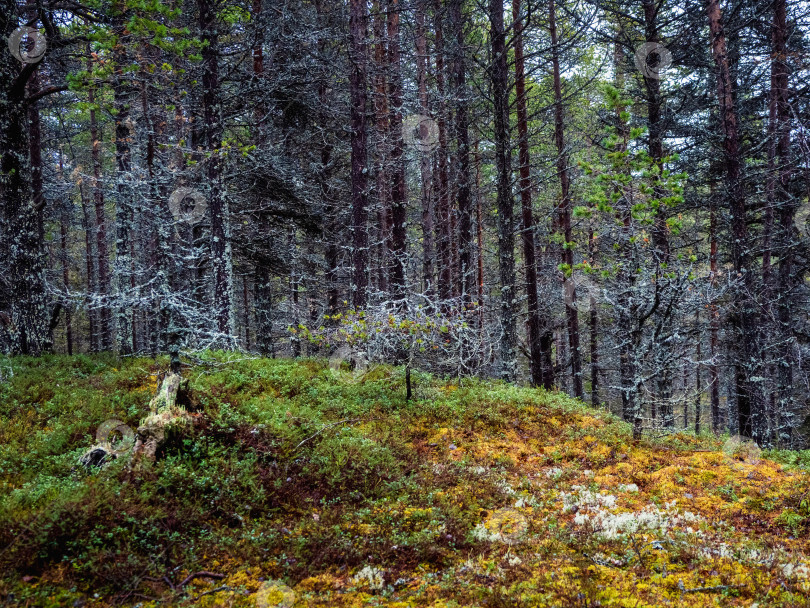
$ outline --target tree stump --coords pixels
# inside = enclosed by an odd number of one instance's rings
[[[132,456],[131,466],[136,467],[143,459],[154,461],[158,450],[164,445],[170,431],[177,428],[186,426],[190,421],[190,417],[184,409],[176,405],[177,395],[182,379],[179,373],[172,371],[164,379],[158,393],[150,402],[150,414],[143,419],[136,432],[136,440]]]

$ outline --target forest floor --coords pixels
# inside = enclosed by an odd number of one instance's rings
[[[174,431],[155,462],[130,471],[125,431],[118,459],[98,469],[77,464],[107,420],[116,419],[136,429],[169,363],[166,359],[55,356],[0,360],[0,581],[0,604],[27,606],[252,606],[385,606],[480,607],[810,606],[810,453],[760,452],[688,433],[633,442],[628,426],[608,413],[591,409],[563,395],[479,380],[448,381],[415,372],[415,399],[405,402],[403,369],[378,366],[361,375],[320,360],[271,360],[204,352],[182,370],[189,385],[180,398],[192,421]]]

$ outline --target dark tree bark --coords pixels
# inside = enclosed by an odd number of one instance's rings
[[[710,405],[712,421],[712,429],[715,434],[721,433],[719,370],[717,359],[719,355],[719,341],[720,319],[718,306],[713,301],[710,305],[710,349],[711,363],[709,367],[710,399]],[[709,238],[710,242],[710,269],[711,283],[713,288],[717,286],[718,260],[718,252],[716,206],[713,191],[710,212]]]
[[[325,134],[321,149],[321,162],[320,189],[324,208],[328,216],[327,223],[329,230],[329,239],[325,248],[325,259],[327,267],[327,314],[334,315],[338,312],[340,305],[340,290],[338,276],[339,254],[339,246],[336,240],[339,229],[339,203],[331,183],[333,168],[333,142]],[[322,130],[326,133],[328,128],[328,119],[326,110],[329,102],[329,92],[326,81],[319,83],[318,96],[321,105],[319,116]],[[318,42],[320,51],[325,54],[328,47],[328,37],[322,36]],[[323,0],[317,0],[315,8],[322,19],[324,14]],[[263,62],[253,69],[259,74],[263,74]],[[260,7],[262,0],[254,0],[254,5]],[[256,51],[254,51],[254,66],[256,66]],[[261,52],[261,46],[257,44],[257,51]]]
[[[394,296],[399,299],[405,296],[405,265],[407,232],[406,227],[407,218],[404,149],[402,104],[402,80],[400,60],[400,15],[399,0],[387,0],[388,20],[387,24],[388,44],[388,52],[390,71],[389,84],[390,118],[390,137],[392,142],[390,161],[391,170],[392,244],[392,263],[390,280]]]
[[[376,0],[372,5],[373,15],[374,61],[372,70],[374,89],[373,99],[376,140],[375,145],[375,182],[377,225],[374,231],[374,255],[372,259],[376,258],[376,288],[386,293],[389,288],[389,275],[391,271],[391,232],[392,218],[390,176],[390,145],[389,141],[390,121],[390,111],[388,86],[389,58],[387,37],[387,15],[380,0]]]
[[[664,102],[661,92],[661,83],[660,78],[644,74],[647,103],[648,148],[650,157],[660,172],[664,170],[663,162],[664,152],[663,146],[664,132],[662,109]],[[656,258],[656,281],[660,282],[664,281],[665,266],[669,263],[670,251],[666,220],[666,208],[662,206],[656,209],[652,233],[654,250]],[[672,376],[666,352],[659,353],[661,363],[657,382],[658,398],[661,405],[661,416],[665,428],[674,428],[675,421],[672,400]],[[647,42],[660,43],[659,24],[659,11],[662,5],[654,0],[643,0],[645,35]],[[653,195],[660,200],[664,194],[656,187]],[[657,348],[666,351],[668,345],[662,344]],[[661,321],[668,326],[668,319]]]
[[[133,247],[134,216],[133,203],[134,196],[129,184],[131,179],[130,122],[130,110],[131,84],[124,78],[124,68],[129,64],[126,51],[127,37],[125,26],[126,15],[123,6],[120,2],[115,8],[112,23],[116,41],[113,50],[114,71],[113,80],[113,94],[115,137],[115,153],[117,173],[116,184],[116,243],[115,286],[117,304],[115,310],[115,347],[118,352],[128,354],[137,350],[137,338],[132,304],[130,302],[134,293],[135,281]]]
[[[92,85],[88,90],[91,149],[91,157],[93,176],[92,186],[94,201],[96,233],[96,241],[97,295],[101,301],[99,309],[99,349],[103,351],[110,351],[113,345],[112,326],[110,303],[111,287],[108,246],[107,225],[102,178],[101,149],[102,144],[100,131],[98,127],[95,106],[95,90]],[[88,58],[88,71],[92,70],[92,60]],[[87,53],[90,58],[90,49],[88,45]]]
[[[519,155],[519,183],[521,199],[522,240],[526,285],[528,317],[526,322],[529,346],[529,359],[531,382],[533,386],[543,386],[548,389],[553,388],[545,382],[549,375],[544,371],[545,358],[541,344],[542,321],[540,316],[537,277],[535,237],[532,203],[528,130],[528,116],[526,95],[522,33],[525,26],[521,14],[521,0],[512,0],[513,21],[515,28],[515,77],[516,103]]]
[[[565,244],[562,250],[561,262],[571,270],[573,266],[573,251],[570,245],[573,241],[571,224],[572,202],[570,195],[570,187],[569,160],[565,142],[564,127],[564,113],[560,72],[555,0],[549,0],[549,28],[551,41],[554,93],[555,101],[555,142],[557,149],[557,168],[561,189],[561,199],[557,210],[559,227],[564,236]],[[566,307],[568,335],[570,351],[573,392],[575,397],[584,399],[580,345],[580,336],[578,312],[576,306],[570,305]]]
[[[466,79],[464,25],[464,17],[462,9],[463,0],[449,0],[448,11],[450,26],[455,36],[452,59],[452,75],[455,103],[455,137],[457,146],[454,173],[458,206],[458,224],[459,288],[463,306],[467,308],[472,300],[475,272],[472,264],[473,256],[472,252],[474,245],[472,233],[471,173],[470,162],[468,97]]]
[[[600,367],[599,369],[598,330],[599,327],[597,301],[593,294],[590,294],[589,325],[590,350],[591,368],[591,405],[595,408],[599,407],[601,403],[599,388],[599,379]],[[592,266],[596,260],[597,246],[594,232],[592,230],[589,235],[589,255]]]
[[[358,309],[366,306],[368,289],[367,182],[366,107],[366,54],[367,20],[366,3],[362,0],[350,0],[350,55],[351,138],[351,177],[352,223],[353,306]]]
[[[78,185],[82,211],[82,227],[85,237],[85,255],[86,291],[85,305],[88,322],[88,350],[92,352],[99,350],[97,324],[98,310],[92,306],[92,296],[97,290],[96,267],[95,262],[97,258],[94,248],[94,242],[95,224],[90,202],[86,192],[85,186],[80,180]]]
[[[60,254],[62,270],[62,283],[65,294],[69,293],[70,287],[70,258],[68,250],[68,234],[71,221],[71,216],[72,206],[61,211],[60,216]],[[68,355],[73,355],[73,337],[72,306],[70,302],[66,300],[63,306],[65,318],[66,343]],[[64,170],[62,150],[60,146],[59,153],[59,162],[58,175],[60,182],[64,181],[63,169]]]
[[[32,203],[31,164],[29,144],[30,127],[25,96],[26,85],[36,69],[36,64],[22,64],[5,50],[0,56],[0,176],[0,257],[3,261],[3,271],[0,278],[0,349],[13,354],[39,354],[50,349],[48,300],[45,290],[45,253],[41,236],[43,232],[43,207]],[[17,26],[15,3],[5,0],[0,3],[0,31],[6,40]]]
[[[272,280],[267,263],[257,263],[254,285],[256,316],[256,344],[260,355],[275,357],[275,352],[273,336],[272,299]]]
[[[781,344],[777,383],[778,406],[775,413],[776,431],[775,442],[779,445],[790,440],[792,428],[796,426],[793,398],[793,369],[797,364],[793,352],[796,339],[792,321],[791,296],[795,287],[794,268],[795,249],[793,243],[795,214],[797,205],[790,191],[792,169],[790,123],[789,84],[787,36],[787,0],[773,0],[771,98],[771,113],[773,149],[773,157],[769,166],[769,180],[773,183],[772,187],[775,207],[778,212],[779,240],[780,248],[778,276],[779,296],[778,305],[779,335]]]
[[[211,248],[213,283],[213,309],[221,345],[230,348],[234,334],[233,320],[233,271],[231,255],[229,204],[222,181],[222,163],[220,153],[223,132],[219,77],[219,40],[217,16],[213,0],[198,0],[199,24],[203,44],[202,55],[202,94],[205,144],[210,157],[204,162],[206,177],[209,183],[209,207],[211,222]]]
[[[507,66],[507,55],[502,0],[489,0],[489,13],[492,63],[490,67],[491,86],[494,109],[494,126],[498,229],[498,255],[501,293],[500,322],[500,377],[506,380],[514,380],[516,376],[516,351],[517,343],[515,310],[516,298],[516,284],[514,250],[514,203],[511,190],[511,158],[509,124],[509,88]]]
[[[452,297],[452,268],[450,202],[448,156],[447,111],[445,79],[445,58],[443,22],[444,11],[441,0],[435,0],[435,48],[436,52],[435,73],[438,101],[437,119],[439,136],[436,191],[437,201],[437,216],[438,232],[437,236],[439,269],[438,274],[438,287],[439,297],[442,302],[446,302]]]
[[[431,159],[430,150],[420,150],[420,173],[422,189],[421,194],[421,218],[423,245],[422,252],[423,256],[422,273],[423,290],[429,295],[433,295],[436,287],[435,272],[434,217],[433,201],[434,197]],[[416,53],[418,92],[421,116],[428,117],[430,113],[428,94],[428,57],[425,14],[427,9],[426,0],[418,0],[414,6],[416,26]],[[423,122],[420,126],[420,141],[427,142],[429,135],[428,125]]]
[[[29,135],[29,158],[31,170],[31,189],[33,210],[36,216],[37,241],[41,250],[41,255],[45,257],[45,236],[44,211],[46,203],[43,186],[42,133],[42,125],[39,109],[39,101],[28,101]],[[45,335],[45,340],[42,345],[43,350],[50,350],[53,344],[53,330],[58,322],[59,312],[62,306],[61,301],[57,301],[55,307],[51,313],[51,320]],[[26,85],[29,92],[29,99],[34,99],[39,90],[38,72],[34,71]]]
[[[719,125],[723,138],[723,148],[726,177],[726,195],[731,214],[731,250],[733,267],[740,283],[735,295],[739,309],[734,322],[739,336],[740,351],[735,364],[735,377],[740,434],[745,437],[760,439],[756,421],[761,414],[761,396],[755,382],[750,379],[755,375],[758,357],[757,338],[759,331],[757,313],[753,299],[755,288],[751,266],[751,258],[747,219],[745,193],[742,180],[738,125],[722,15],[718,0],[707,0],[707,8],[711,37],[712,54],[717,68],[717,96],[719,108]]]
[[[474,157],[476,177],[476,202],[477,252],[477,299],[479,331],[481,336],[483,332],[485,306],[484,308],[484,234],[481,183],[481,155],[479,151],[479,142],[476,140]]]

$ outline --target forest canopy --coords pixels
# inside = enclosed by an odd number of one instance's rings
[[[810,159],[807,45],[810,7],[805,1],[769,0],[276,0],[99,1],[0,0],[0,346],[3,355],[113,352],[123,356],[220,350],[290,357],[340,355],[358,365],[372,360],[451,377],[495,378],[561,391],[622,416],[635,433],[683,430],[739,433],[764,447],[801,448],[808,443],[808,295]]]

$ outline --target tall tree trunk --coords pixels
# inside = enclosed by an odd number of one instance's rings
[[[373,103],[375,115],[376,152],[375,159],[375,188],[377,199],[377,224],[374,241],[377,290],[387,293],[389,286],[389,277],[392,267],[390,256],[391,252],[391,232],[392,218],[390,176],[390,145],[389,141],[390,123],[390,113],[388,83],[389,61],[387,26],[387,14],[381,0],[376,0],[372,6],[373,15],[374,61],[372,70],[374,87]]]
[[[735,377],[737,397],[739,433],[745,437],[760,439],[759,418],[762,413],[761,409],[762,399],[756,384],[752,379],[758,367],[758,336],[759,332],[757,314],[752,295],[755,291],[754,279],[750,263],[751,255],[746,213],[745,191],[742,182],[738,127],[722,16],[718,0],[707,0],[708,16],[711,34],[712,51],[717,70],[717,92],[720,128],[724,138],[723,148],[726,174],[727,201],[731,212],[732,223],[731,246],[732,260],[736,276],[741,278],[741,284],[735,294],[739,310],[735,319],[740,345],[740,352],[735,365]]]
[[[481,186],[481,155],[479,149],[480,142],[476,141],[475,145],[474,158],[476,178],[476,217],[477,239],[477,294],[478,326],[480,339],[483,340],[484,318],[484,273],[483,220],[483,208]]]
[[[790,135],[790,119],[787,35],[787,14],[786,0],[774,0],[773,6],[772,49],[772,112],[771,117],[775,122],[772,136],[775,140],[774,161],[768,172],[773,176],[775,202],[778,213],[779,235],[779,297],[778,308],[780,355],[778,366],[777,395],[779,400],[775,414],[777,435],[775,439],[780,446],[790,441],[792,431],[797,425],[793,391],[793,368],[797,363],[792,352],[796,341],[791,308],[792,296],[796,281],[793,275],[794,257],[793,235],[796,204],[790,191],[792,167]]]
[[[219,55],[219,43],[217,13],[212,0],[198,0],[199,23],[203,45],[202,53],[202,94],[206,149],[211,156],[206,162],[206,176],[210,185],[209,204],[211,223],[211,248],[213,283],[213,309],[219,344],[230,349],[235,334],[233,306],[233,274],[229,204],[222,180],[222,162],[220,154],[223,129],[220,101],[218,59]]]
[[[719,353],[719,340],[720,318],[717,304],[713,302],[710,305],[710,351],[711,363],[709,367],[710,397],[710,405],[712,421],[712,429],[715,434],[719,434],[721,429],[719,377],[719,367],[717,360]],[[711,283],[713,288],[717,286],[718,258],[716,204],[714,196],[714,179],[712,176],[712,191],[711,198],[709,235],[710,245],[710,269]]]
[[[69,272],[69,258],[67,242],[68,242],[68,232],[69,216],[63,212],[60,218],[60,248],[62,271],[62,282],[66,295],[70,290]],[[67,355],[73,355],[73,336],[72,309],[70,303],[66,301],[64,306],[66,339]]]
[[[597,301],[593,294],[590,294],[589,323],[590,352],[591,366],[591,403],[592,407],[596,408],[600,406],[599,383],[599,373],[598,328],[599,327]],[[591,265],[595,265],[597,249],[596,237],[592,229],[589,235],[589,256]]]
[[[475,272],[472,264],[473,252],[471,185],[468,97],[466,78],[463,0],[450,0],[448,7],[450,26],[455,35],[452,66],[455,106],[455,136],[457,145],[454,174],[457,192],[458,210],[458,243],[460,292],[463,306],[467,308],[472,300]]]
[[[135,296],[132,252],[134,227],[133,193],[129,186],[131,178],[130,127],[130,84],[124,79],[124,69],[127,64],[125,18],[123,5],[119,3],[115,8],[113,19],[113,29],[116,39],[113,51],[114,70],[113,83],[115,139],[115,152],[117,172],[116,183],[116,259],[114,276],[116,301],[115,316],[116,348],[119,353],[128,354],[137,349],[135,326],[132,301]]]
[[[661,110],[664,102],[661,92],[661,83],[656,69],[645,75],[644,79],[647,99],[648,151],[653,162],[661,173],[664,169],[663,162],[664,152],[663,148],[664,128]],[[655,347],[663,352],[656,354],[660,363],[658,371],[657,385],[663,423],[666,428],[673,428],[675,421],[672,400],[672,376],[667,353],[668,346],[666,342]],[[662,204],[655,212],[652,234],[656,266],[656,280],[659,284],[665,281],[664,275],[666,266],[669,262],[670,251],[666,223],[666,207]],[[645,27],[645,35],[647,43],[659,43],[658,12],[662,5],[654,0],[643,0],[643,7]],[[654,197],[661,200],[666,194],[659,188],[655,188]],[[662,323],[668,327],[670,322],[663,318]]]
[[[254,285],[256,316],[256,344],[260,354],[264,356],[275,356],[273,335],[272,310],[272,286],[270,273],[267,264],[258,263],[256,269],[256,273]]]
[[[439,144],[437,152],[438,160],[436,190],[437,201],[438,245],[438,290],[440,299],[444,304],[452,297],[452,268],[450,203],[447,126],[447,109],[445,83],[445,59],[443,21],[444,10],[441,0],[435,0],[435,49],[436,53],[435,73],[438,101],[437,119],[439,136]]]
[[[549,27],[551,42],[554,91],[555,101],[555,141],[557,149],[557,169],[561,187],[561,200],[557,210],[560,228],[563,233],[565,243],[562,250],[562,263],[569,269],[573,269],[573,250],[571,246],[573,240],[571,224],[572,205],[570,190],[569,160],[565,145],[563,107],[560,72],[555,0],[549,0]],[[581,363],[579,320],[577,307],[569,305],[566,309],[573,389],[574,397],[584,399]]]
[[[433,191],[433,181],[430,149],[420,150],[420,166],[422,214],[421,221],[423,245],[423,253],[422,273],[423,291],[431,297],[435,292],[436,285],[435,278],[435,261]],[[425,16],[427,8],[426,0],[417,0],[414,6],[416,26],[416,53],[418,92],[421,115],[428,118],[430,114],[427,83],[428,71],[428,57]],[[427,142],[430,136],[429,125],[422,121],[419,126],[420,130],[419,136],[421,142]]]
[[[404,151],[402,101],[402,80],[400,60],[400,13],[399,0],[387,0],[388,18],[388,51],[390,71],[389,85],[390,117],[391,158],[392,256],[391,283],[394,296],[399,299],[405,296],[406,279],[405,264],[407,234],[406,229],[407,218]]]
[[[352,225],[353,306],[357,309],[365,307],[367,300],[368,285],[367,186],[366,103],[366,55],[367,21],[366,4],[364,0],[350,0],[350,60],[351,64],[350,79],[351,117],[351,177]]]
[[[290,270],[289,283],[292,321],[291,325],[295,330],[290,339],[292,351],[292,356],[296,358],[300,357],[302,353],[302,343],[299,330],[300,321],[299,308],[299,287],[298,248],[296,230],[292,229],[290,236],[289,250]]]
[[[339,259],[339,245],[336,239],[340,228],[339,222],[340,208],[332,183],[334,142],[325,134],[321,148],[320,191],[324,208],[327,216],[328,238],[325,249],[327,292],[327,314],[331,316],[338,312],[340,305],[338,269]],[[320,106],[319,116],[320,128],[326,133],[329,127],[329,120],[327,111],[329,98],[328,80],[324,79],[318,86],[318,95]],[[263,76],[263,54],[262,56],[261,40],[254,51],[254,72]],[[327,35],[321,35],[318,40],[319,51],[325,55],[328,51],[329,39]],[[324,0],[316,0],[315,4],[319,19],[325,18]],[[254,10],[258,14],[261,8],[262,0],[254,0]],[[260,60],[257,65],[257,55]]]
[[[36,64],[20,64],[8,51],[0,54],[0,163],[0,249],[0,257],[3,261],[3,271],[0,280],[0,349],[13,354],[38,354],[49,349],[48,338],[49,317],[47,308],[48,300],[45,291],[45,254],[42,239],[43,207],[29,203],[31,194],[31,164],[29,144],[30,129],[25,98],[26,84],[36,68]],[[0,4],[0,31],[5,39],[17,27],[15,4],[6,0]]]
[[[68,249],[68,236],[72,215],[72,205],[63,207],[60,216],[60,254],[62,270],[62,283],[65,294],[64,305],[66,340],[66,344],[68,356],[73,354],[73,338],[72,305],[67,296],[70,290],[70,275],[69,273],[70,261]],[[64,183],[63,168],[64,170],[62,149],[60,145],[59,153],[58,168],[58,177],[60,183]]]
[[[43,186],[42,129],[38,101],[32,101],[27,103],[29,122],[29,159],[31,170],[31,185],[32,205],[36,220],[36,234],[39,251],[39,255],[44,258],[47,254],[45,247],[44,209],[46,204]],[[38,348],[42,350],[50,350],[53,344],[53,331],[58,320],[58,314],[62,302],[56,302],[56,307],[51,314],[51,319],[44,334],[44,339]],[[27,84],[28,94],[33,95],[39,92],[38,72],[34,71]]]
[[[87,276],[85,306],[88,322],[88,351],[94,352],[99,350],[99,336],[97,328],[98,311],[93,305],[92,296],[97,290],[96,265],[97,256],[94,249],[95,239],[94,241],[95,225],[91,205],[81,178],[79,178],[78,185],[82,211],[82,226],[85,236],[85,264]]]
[[[499,376],[506,380],[514,380],[516,376],[516,351],[517,343],[515,309],[517,295],[515,291],[516,285],[514,247],[514,203],[511,190],[511,152],[509,128],[509,85],[508,81],[506,39],[502,0],[489,0],[489,13],[492,62],[490,73],[494,113],[494,126],[498,228],[498,254],[501,292],[500,329],[500,363]]]
[[[695,365],[695,435],[700,436],[700,398],[703,391],[701,384],[701,365],[700,361],[701,355],[701,348],[700,348],[703,336],[698,334],[695,356],[697,360],[697,365]],[[695,316],[695,325],[700,329],[700,311]]]
[[[108,246],[107,225],[102,178],[102,161],[101,157],[102,145],[101,136],[97,121],[95,106],[95,89],[92,85],[88,90],[88,94],[91,148],[91,157],[93,176],[92,184],[94,200],[96,235],[97,298],[101,301],[93,304],[99,307],[99,349],[103,351],[110,351],[113,343],[110,301],[111,287]],[[92,60],[88,58],[88,71],[92,71],[93,67]],[[87,52],[90,58],[90,48],[88,44]]]
[[[522,32],[524,27],[521,12],[521,0],[513,0],[512,7],[515,32],[515,80],[519,159],[519,184],[521,197],[522,239],[526,285],[528,317],[526,321],[529,345],[531,382],[533,386],[543,386],[549,390],[553,387],[544,385],[543,354],[541,347],[541,335],[542,321],[540,317],[537,278],[534,225],[532,204],[528,131],[528,117],[525,81]]]

